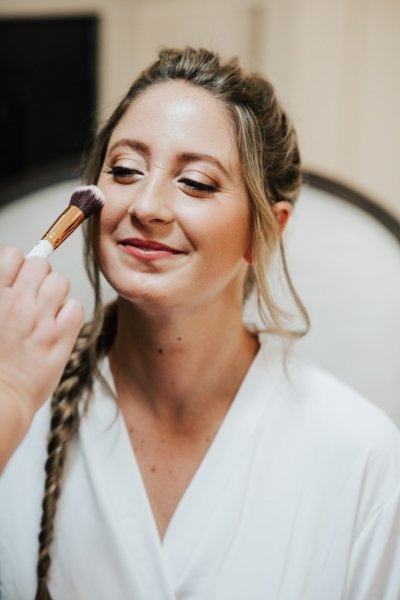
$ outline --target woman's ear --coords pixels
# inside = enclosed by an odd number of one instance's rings
[[[277,230],[279,239],[280,239],[286,226],[289,219],[292,213],[293,206],[290,202],[286,201],[279,201],[272,205],[272,210],[274,214],[277,224]]]
[[[289,219],[292,213],[293,205],[288,201],[279,201],[272,205],[272,210],[276,220],[278,237],[280,239],[286,226]],[[245,260],[251,265],[254,261],[252,243],[250,243],[244,255]]]
[[[250,243],[244,255],[245,260],[250,264],[254,263],[253,262],[253,253],[252,244]]]

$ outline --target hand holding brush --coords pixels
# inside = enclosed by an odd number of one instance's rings
[[[11,455],[26,433],[36,412],[54,390],[62,373],[83,322],[83,307],[73,299],[67,300],[69,284],[63,276],[53,272],[47,261],[37,259],[26,261],[20,251],[13,247],[0,248],[0,327],[2,332],[0,343],[0,474]],[[81,186],[74,191],[68,206],[29,253],[26,258],[46,258],[87,218],[103,206],[104,196],[97,186]]]

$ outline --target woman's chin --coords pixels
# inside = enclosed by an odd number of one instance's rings
[[[117,289],[113,286],[122,302],[130,304],[145,312],[149,311],[153,313],[174,308],[182,304],[183,299],[182,294],[176,291],[169,291],[165,286],[161,289],[157,286],[138,286],[127,288],[121,288]]]

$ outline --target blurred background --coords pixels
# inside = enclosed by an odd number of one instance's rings
[[[56,0],[0,0],[0,244],[13,243],[26,253],[66,206],[73,188],[78,185],[82,152],[88,148],[98,125],[107,118],[140,70],[155,59],[159,46],[203,46],[220,51],[227,58],[237,54],[244,66],[269,76],[298,131],[304,167],[309,175],[285,237],[289,266],[295,285],[311,316],[312,327],[309,335],[296,345],[298,354],[329,369],[376,403],[400,425],[400,73],[400,0]],[[80,236],[75,233],[51,259],[54,267],[66,275],[72,283],[72,292],[90,311],[91,295],[82,269]]]

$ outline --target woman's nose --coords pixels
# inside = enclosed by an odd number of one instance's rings
[[[161,177],[152,177],[148,176],[135,185],[134,196],[129,207],[128,212],[131,217],[135,218],[143,224],[147,224],[162,223],[167,224],[173,221],[174,218],[170,203],[170,198],[171,190],[167,189],[168,185],[162,181]]]

